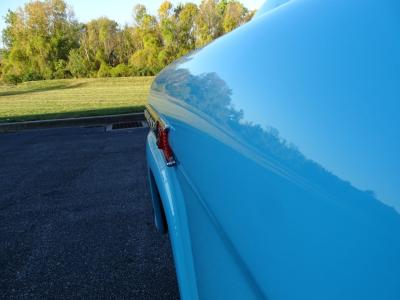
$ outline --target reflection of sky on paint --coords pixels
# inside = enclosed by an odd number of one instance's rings
[[[263,40],[251,30],[252,24],[245,26],[242,38],[243,53],[247,53],[242,60],[230,61],[228,49],[237,49],[237,40],[223,37],[224,43],[215,43],[196,60],[187,62],[195,76],[205,72],[213,72],[212,66],[218,66],[218,74],[232,90],[232,98],[235,109],[244,111],[244,121],[252,122],[263,126],[276,128],[282,138],[296,146],[304,156],[312,160],[342,179],[348,181],[355,187],[364,191],[373,191],[377,198],[400,211],[400,162],[398,158],[400,135],[398,131],[400,117],[397,97],[400,93],[400,82],[398,70],[388,67],[389,62],[371,66],[382,77],[370,76],[371,67],[365,64],[366,59],[361,54],[357,58],[347,57],[349,69],[342,75],[343,58],[338,56],[334,48],[318,49],[307,49],[314,60],[322,61],[324,65],[313,65],[314,71],[305,62],[305,55],[299,60],[290,47],[277,46],[273,43],[263,45]],[[396,52],[400,52],[400,44],[397,40],[397,45],[387,52],[388,57],[396,57]],[[246,40],[257,40],[257,47],[250,44],[247,49]],[[287,39],[295,40],[304,38],[294,34]],[[252,57],[266,58],[261,61],[252,61]],[[318,59],[319,55],[330,57],[330,60],[322,58]],[[220,61],[221,53],[227,60]],[[386,100],[384,107],[381,98]],[[349,41],[354,37],[348,35]],[[251,80],[245,74],[250,74]],[[319,78],[324,73],[324,79]],[[262,36],[266,36],[265,29]]]
[[[158,8],[163,1],[164,0],[145,0],[141,1],[123,0],[106,1],[98,0],[65,0],[71,6],[72,6],[76,16],[79,21],[84,22],[103,16],[106,16],[116,21],[122,25],[132,23],[132,10],[135,5],[141,3],[145,5],[152,14],[156,14]],[[0,29],[1,31],[5,28],[4,17],[9,9],[14,10],[24,5],[28,0],[0,0],[0,14],[1,18],[0,23]],[[258,9],[263,4],[264,0],[240,0],[247,7],[251,9]],[[174,4],[190,2],[198,3],[202,2],[199,0],[193,0],[189,1],[179,0],[169,0]]]

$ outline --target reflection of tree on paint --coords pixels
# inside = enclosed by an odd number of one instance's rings
[[[253,124],[244,120],[243,111],[234,109],[231,97],[232,91],[222,79],[215,73],[209,73],[201,74],[197,76],[191,75],[187,69],[176,69],[171,68],[162,73],[156,80],[153,86],[153,89],[166,93],[176,99],[181,101],[207,116],[225,130],[227,129],[234,132],[243,141],[249,143],[254,147],[264,154],[278,160],[286,165],[290,162],[290,167],[302,171],[305,165],[313,164],[316,169],[320,168],[318,165],[307,159],[292,145],[290,145],[280,138],[278,130],[271,128],[265,129],[259,125]]]
[[[200,112],[203,117],[216,124],[222,129],[229,132],[233,132],[235,136],[240,142],[248,144],[266,158],[271,159],[300,178],[306,180],[328,195],[332,196],[340,201],[346,201],[346,207],[356,210],[363,208],[373,208],[375,215],[382,213],[387,221],[391,220],[399,225],[398,215],[394,209],[387,206],[377,199],[374,192],[358,190],[349,183],[339,178],[325,169],[317,163],[307,158],[293,145],[289,144],[279,136],[278,130],[274,128],[264,128],[259,125],[244,121],[243,111],[235,109],[232,102],[232,90],[217,73],[205,73],[198,75],[192,75],[189,70],[176,68],[177,64],[168,68],[159,75],[153,84],[153,90],[167,94],[189,109],[193,108],[193,113]],[[190,57],[184,59],[190,60]]]

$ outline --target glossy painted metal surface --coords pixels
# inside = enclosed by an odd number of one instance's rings
[[[265,2],[257,11],[255,16],[253,17],[257,18],[262,15],[282,5],[291,1],[292,0],[269,0]]]
[[[155,147],[154,135],[149,134],[147,155],[150,169],[158,186],[167,217],[183,299],[400,299],[400,10],[400,2],[392,0],[319,1],[293,0],[257,16],[248,24],[167,68],[155,79],[150,96],[150,104],[170,127],[170,142],[178,165],[168,169],[161,154]]]

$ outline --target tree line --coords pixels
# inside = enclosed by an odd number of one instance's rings
[[[22,7],[14,11],[9,10],[5,17],[6,27],[2,32],[4,48],[0,53],[0,73],[3,81],[14,84],[25,81],[79,77],[109,77],[154,75],[171,62],[197,48],[201,47],[250,20],[255,13],[236,0],[204,0],[198,5],[191,3],[175,5],[166,0],[160,5],[157,15],[151,15],[143,4],[136,5],[133,9],[133,25],[120,26],[116,21],[103,17],[96,19],[84,24],[77,21],[71,7],[63,0],[29,1]]]

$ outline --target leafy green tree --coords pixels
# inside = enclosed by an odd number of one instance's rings
[[[178,56],[184,55],[196,48],[196,36],[195,21],[198,14],[199,10],[196,4],[188,3],[182,6],[176,11],[178,20],[177,33],[177,39],[179,46],[180,44]]]
[[[68,58],[68,54],[71,49],[78,46],[79,34],[79,25],[75,20],[71,11],[63,0],[46,0],[44,1],[34,1],[26,3],[23,8],[18,9],[15,11],[9,11],[5,18],[7,27],[3,32],[3,41],[6,48],[6,52],[4,56],[4,78],[18,78],[19,81],[27,80],[48,79],[54,78],[56,73],[61,74],[56,68],[59,64],[59,60],[66,61]]]
[[[15,83],[30,80],[76,77],[95,77],[145,75],[154,75],[171,62],[192,51],[207,44],[225,33],[229,32],[250,20],[255,13],[248,10],[237,0],[203,0],[199,6],[193,3],[180,4],[175,7],[170,0],[166,0],[160,5],[157,16],[150,15],[144,5],[135,5],[133,12],[134,25],[121,27],[115,21],[102,17],[81,25],[75,19],[73,13],[64,0],[29,0],[24,6],[14,11],[9,11],[5,17],[6,27],[3,33],[3,42],[5,46],[0,65],[0,75],[4,81]]]
[[[101,64],[104,63],[110,65],[114,65],[118,64],[115,52],[118,44],[119,34],[118,24],[116,22],[102,16],[101,18],[91,21],[85,26],[80,40],[81,46],[81,51],[85,54],[86,58],[97,71],[99,69]]]
[[[161,70],[162,66],[159,62],[158,55],[162,49],[162,41],[157,20],[155,17],[148,14],[146,8],[141,5],[137,5],[134,10],[134,19],[136,23],[136,27],[134,28],[133,35],[138,42],[136,46],[136,50],[129,60],[130,64],[138,75],[153,75]]]
[[[58,79],[62,79],[70,77],[71,75],[67,68],[67,63],[65,60],[61,59],[55,63],[55,67],[54,78]]]
[[[120,64],[110,70],[110,73],[112,77],[126,77],[131,75],[132,74],[132,70],[131,69],[128,65],[124,64]]]
[[[136,49],[136,44],[134,38],[133,32],[133,28],[126,25],[123,29],[118,32],[117,40],[117,44],[115,49],[114,52],[116,57],[119,64],[128,64],[130,57],[132,56]]]
[[[180,4],[175,9],[170,1],[164,1],[161,5],[158,11],[159,17],[159,26],[163,44],[163,48],[159,55],[159,60],[163,67],[169,64],[176,59],[195,49],[196,44],[195,27],[195,20],[199,10],[196,4],[190,3],[184,5]]]
[[[109,65],[104,62],[102,62],[97,74],[98,77],[111,77],[111,69],[112,69]]]
[[[3,76],[2,76],[3,74],[3,70],[2,72],[3,65],[2,61],[3,59],[4,51],[0,49],[0,81],[2,81]]]
[[[158,11],[159,19],[159,29],[161,34],[162,42],[162,49],[159,53],[158,58],[160,62],[160,65],[164,67],[176,59],[179,52],[179,41],[177,40],[178,28],[177,19],[174,14],[173,7],[172,3],[168,1],[164,1],[161,5]]]
[[[203,0],[200,5],[198,13],[195,21],[196,27],[196,47],[201,47],[209,43],[223,34],[222,21],[222,17],[218,4],[219,4],[218,0]]]
[[[67,67],[67,69],[72,75],[73,76],[77,78],[84,77],[89,77],[90,75],[90,67],[89,62],[81,51],[82,50],[76,49],[74,49],[70,51]]]
[[[222,24],[224,32],[225,33],[227,33],[233,30],[248,21],[249,17],[249,12],[240,2],[234,1],[229,1],[231,2],[224,1],[223,17]]]

